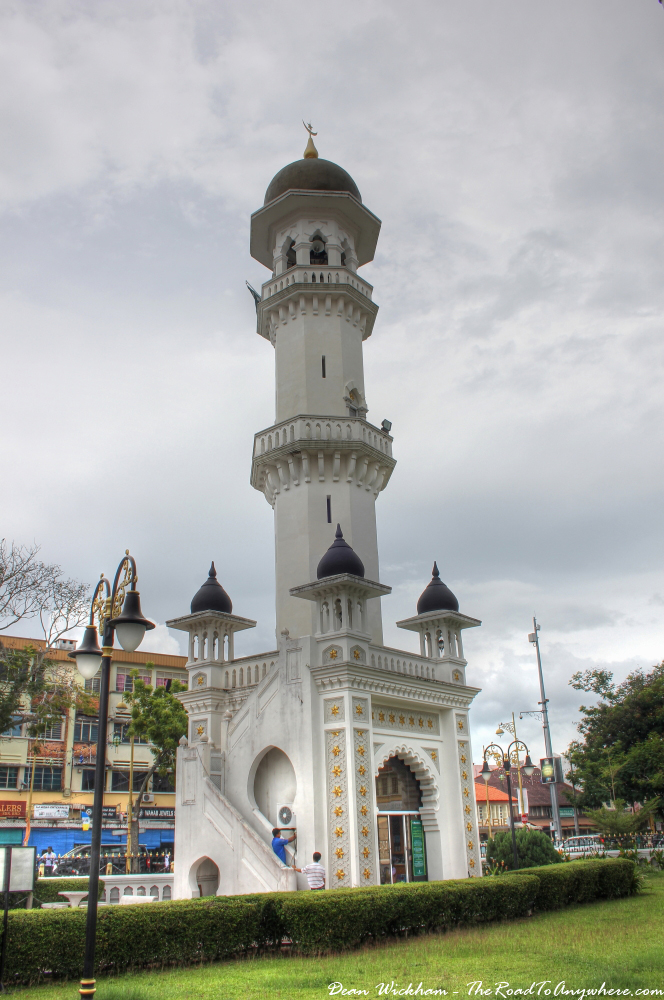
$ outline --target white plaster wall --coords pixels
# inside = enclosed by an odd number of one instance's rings
[[[257,834],[238,811],[207,777],[196,747],[180,747],[177,756],[177,800],[176,809],[174,883],[173,898],[194,898],[198,896],[198,871],[214,870],[206,862],[211,861],[219,871],[218,895],[291,890],[296,889],[296,873],[284,868],[274,854],[265,838]],[[212,883],[206,881],[205,889],[209,891]]]
[[[314,581],[318,563],[333,541],[337,523],[341,524],[345,539],[358,554],[364,565],[366,578],[379,581],[379,564],[374,493],[341,477],[334,483],[332,472],[333,456],[325,455],[325,482],[319,482],[317,462],[312,459],[311,482],[277,494],[274,507],[275,529],[276,606],[277,636],[287,627],[292,635],[310,635],[318,630],[314,603],[290,596],[289,589]],[[375,598],[367,602],[367,618],[373,642],[382,644],[382,624],[380,598]],[[326,497],[331,496],[332,523],[328,523]]]
[[[279,326],[276,336],[275,350],[276,374],[276,423],[301,414],[316,414],[332,416],[348,416],[348,408],[344,398],[347,394],[345,387],[352,379],[364,396],[364,382],[362,336],[359,327],[336,315],[339,286],[329,285],[312,286],[307,295],[318,294],[318,315],[313,315],[310,303],[307,308],[307,315],[301,316],[298,305],[295,319]],[[325,295],[332,295],[331,316],[325,316]],[[322,355],[326,357],[326,378],[322,376]]]
[[[276,747],[288,757],[295,777],[296,790],[292,800],[297,822],[297,842],[289,848],[295,852],[295,863],[300,867],[308,862],[316,849],[320,850],[320,831],[325,829],[325,783],[321,781],[322,765],[315,766],[320,752],[314,744],[314,721],[320,714],[319,698],[308,669],[312,654],[312,641],[306,638],[293,642],[282,642],[279,662],[252,693],[229,727],[227,747],[226,796],[265,841],[269,843],[274,822],[265,816],[255,795],[257,773],[267,750]],[[307,886],[303,876],[298,876],[302,889]]]

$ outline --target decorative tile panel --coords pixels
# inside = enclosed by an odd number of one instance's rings
[[[326,699],[324,702],[324,719],[325,723],[340,723],[345,721],[345,702],[343,696],[335,699]]]
[[[352,702],[352,717],[354,722],[359,724],[360,723],[369,724],[369,702],[367,698],[359,698],[353,697]]]
[[[375,814],[374,793],[375,785],[370,757],[369,731],[365,729],[354,729],[353,740],[354,772],[358,852],[359,864],[359,885],[377,885],[375,850]]]
[[[207,678],[205,674],[199,672],[193,676],[191,683],[191,688],[194,689],[205,687],[207,686]]]
[[[351,663],[355,662],[366,663],[366,653],[363,647],[356,645],[351,648],[349,655],[349,659]]]
[[[478,833],[475,822],[476,814],[472,761],[470,757],[469,742],[465,740],[458,740],[458,754],[463,812],[464,832],[467,862],[469,875],[481,877],[482,871],[478,841]]]
[[[322,662],[325,664],[329,663],[340,662],[344,660],[343,650],[340,646],[332,645],[323,650],[322,657]]]
[[[468,721],[466,716],[458,715],[458,713],[455,717],[455,728],[458,737],[462,735],[467,736],[468,734]]]
[[[208,734],[207,719],[200,719],[198,720],[192,720],[191,725],[191,738],[192,742],[200,741],[200,737]]]
[[[374,701],[372,705],[372,720],[374,729],[380,729],[434,735],[439,735],[440,725],[438,714],[427,713],[416,709],[406,709],[402,707],[378,704]]]
[[[348,784],[346,744],[346,729],[326,730],[326,767],[328,831],[328,883],[330,888],[350,887],[351,883],[351,867],[348,792]]]
[[[438,772],[440,772],[439,749],[435,748],[424,747],[425,752],[427,753],[433,762]]]

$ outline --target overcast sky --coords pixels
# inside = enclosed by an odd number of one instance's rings
[[[314,123],[320,155],[346,167],[383,225],[375,261],[363,269],[381,309],[364,355],[369,420],[392,420],[397,469],[377,504],[382,581],[394,588],[383,604],[386,643],[413,649],[415,637],[392,624],[412,614],[435,559],[464,612],[484,622],[466,637],[469,683],[483,689],[472,710],[475,759],[500,722],[538,702],[535,656],[526,636],[539,615],[555,750],[565,750],[582,697],[567,685],[573,671],[598,666],[624,674],[664,658],[662,514],[664,208],[664,8],[655,0],[374,0],[298,5],[269,2],[0,0],[0,333],[2,345],[0,536],[42,545],[42,557],[87,582],[112,573],[127,546],[137,558],[144,611],[157,622],[185,613],[213,558],[238,614],[259,620],[237,640],[239,654],[274,648],[274,570],[272,510],[249,483],[252,436],[274,420],[273,349],[255,333],[255,312],[244,279],[259,287],[269,273],[249,256],[249,220],[275,171],[303,154],[302,117]],[[161,627],[144,644],[151,650],[178,651],[179,636]],[[543,755],[541,728],[531,720],[519,732]]]

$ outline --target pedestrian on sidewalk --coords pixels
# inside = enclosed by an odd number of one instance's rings
[[[47,877],[52,875],[54,866],[57,859],[52,847],[50,845],[45,852],[43,852],[41,859],[44,864],[44,875]]]
[[[320,865],[321,855],[318,851],[313,853],[313,863],[307,865],[301,869],[295,868],[295,870],[306,875],[310,890],[324,890],[326,874],[324,866]]]
[[[285,866],[289,867],[285,851],[285,846],[297,839],[295,834],[291,837],[287,839],[281,837],[281,832],[280,828],[275,828],[271,831],[273,835],[272,846],[273,851]]]

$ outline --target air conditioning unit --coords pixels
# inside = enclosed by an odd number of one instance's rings
[[[277,810],[277,824],[279,828],[294,828],[296,825],[296,818],[293,809],[292,803],[283,803],[278,805]]]
[[[153,803],[154,801],[154,794],[152,793],[145,793],[142,798],[142,802],[145,803]]]

